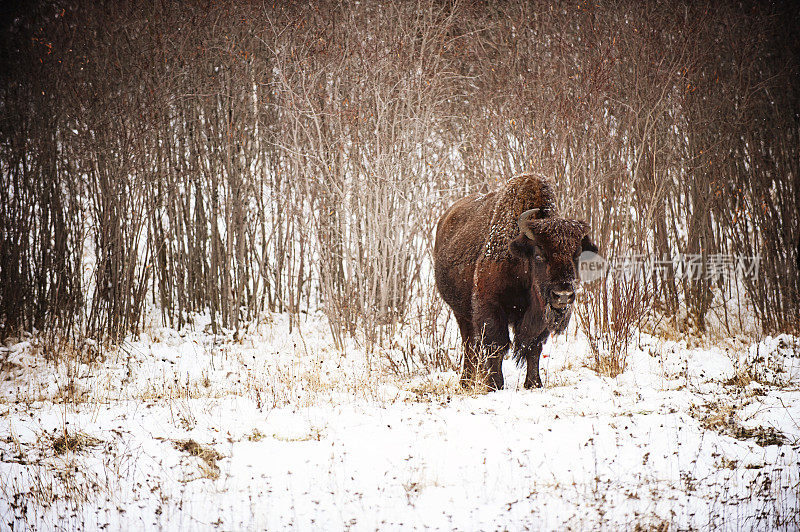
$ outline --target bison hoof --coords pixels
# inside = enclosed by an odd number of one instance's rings
[[[536,381],[527,381],[523,384],[525,389],[538,388],[542,388],[543,386],[540,380],[537,379]]]

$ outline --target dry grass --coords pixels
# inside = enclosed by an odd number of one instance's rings
[[[252,432],[245,436],[245,439],[251,442],[256,442],[260,441],[266,437],[261,431],[256,428],[254,428]]]
[[[749,368],[745,367],[737,370],[734,376],[733,376],[725,382],[726,385],[741,388],[746,388],[753,382],[759,382],[757,378]]]
[[[61,455],[68,452],[75,453],[83,452],[89,448],[97,446],[101,444],[102,440],[88,435],[82,432],[78,432],[71,434],[65,430],[50,441],[50,445],[53,451],[56,455]]]
[[[71,431],[62,429],[51,432],[44,431],[32,442],[23,442],[12,432],[3,442],[10,444],[13,453],[12,457],[5,456],[3,460],[8,464],[16,464],[24,467],[20,469],[13,468],[6,471],[0,485],[0,494],[9,504],[15,515],[37,514],[59,501],[67,500],[75,504],[85,503],[93,499],[98,493],[110,491],[107,479],[85,464],[91,448],[101,445],[104,441],[80,431]]]
[[[748,351],[748,347],[741,347],[733,351],[734,357],[735,375],[725,382],[726,385],[746,388],[755,383],[765,386],[784,388],[796,384],[796,377],[787,372],[783,362],[787,359],[800,359],[800,338],[793,336],[779,337],[773,351],[766,350],[760,343],[756,345],[754,353]],[[765,393],[757,389],[750,393]]]
[[[404,397],[404,401],[408,402],[429,403],[443,405],[449,403],[454,397],[467,396],[473,396],[485,393],[485,384],[481,382],[473,381],[465,388],[460,385],[457,378],[453,377],[446,377],[439,375],[429,375],[408,384],[403,388],[411,394]]]
[[[736,410],[743,406],[730,403],[712,402],[700,406],[696,405],[691,408],[689,412],[705,429],[728,435],[739,440],[750,440],[762,447],[773,445],[782,445],[788,442],[788,438],[781,432],[773,427],[765,427],[759,426],[752,428],[743,427],[736,415]]]
[[[272,435],[275,439],[286,442],[320,441],[321,441],[324,436],[324,432],[325,428],[320,426],[312,426],[308,432],[304,434],[289,436],[276,433]]]
[[[668,532],[671,527],[670,523],[662,519],[657,519],[653,522],[648,522],[638,523],[631,529],[635,532]]]
[[[188,454],[193,457],[199,458],[198,464],[202,477],[214,480],[218,479],[220,475],[220,469],[216,461],[223,459],[225,456],[209,446],[200,444],[191,438],[186,440],[174,440],[173,444],[175,448]]]
[[[36,367],[26,369],[7,359],[7,353],[0,353],[0,377],[17,382],[16,393],[0,396],[0,404],[51,402],[61,404],[101,404],[121,400],[136,400],[145,402],[184,401],[196,399],[214,399],[233,396],[252,397],[260,407],[275,408],[289,405],[310,406],[344,393],[369,400],[381,400],[381,385],[396,380],[397,376],[381,367],[377,358],[371,363],[354,362],[364,358],[364,352],[337,351],[327,346],[319,348],[313,353],[300,352],[283,360],[259,355],[252,347],[242,346],[232,338],[224,337],[221,342],[205,348],[204,356],[210,361],[208,367],[190,377],[167,360],[142,369],[137,361],[153,356],[149,351],[132,354],[130,345],[124,343],[116,350],[105,351],[106,362],[83,360],[78,352],[66,350],[57,357],[46,358],[41,349],[32,343],[27,352]],[[222,360],[227,375],[215,370],[214,360]],[[143,380],[134,374],[140,371],[149,371],[152,377]],[[44,374],[54,376],[56,386],[52,387],[52,379],[43,379]]]

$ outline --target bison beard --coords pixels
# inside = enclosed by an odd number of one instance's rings
[[[501,189],[482,195],[472,195],[458,201],[445,212],[438,223],[434,250],[435,276],[438,290],[455,315],[462,336],[465,352],[461,383],[466,385],[477,377],[486,378],[490,389],[503,388],[502,360],[511,346],[509,328],[514,331],[514,356],[520,362],[527,362],[525,388],[541,386],[538,365],[542,347],[549,335],[562,333],[569,323],[577,274],[577,259],[582,250],[598,251],[588,238],[588,225],[584,222],[559,217],[555,205],[555,196],[550,182],[534,174],[525,174],[509,179]]]
[[[546,305],[544,319],[546,329],[555,335],[560,334],[565,331],[569,323],[572,310],[570,306],[562,309],[553,308],[551,305]]]

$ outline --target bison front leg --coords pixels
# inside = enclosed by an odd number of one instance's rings
[[[484,306],[478,306],[476,310],[475,329],[477,336],[477,353],[484,364],[487,375],[487,384],[491,390],[500,390],[505,385],[502,370],[502,362],[510,344],[508,328],[508,323],[503,312],[498,307]]]
[[[543,346],[539,343],[533,346],[525,352],[525,357],[527,365],[526,375],[524,383],[524,388],[526,389],[542,387],[539,370],[539,361]]]
[[[542,384],[539,371],[539,362],[543,347],[549,336],[549,331],[546,330],[537,336],[527,334],[527,330],[518,331],[515,341],[516,349],[515,357],[519,360],[525,360],[527,366],[524,384],[524,388],[528,389],[542,387]]]

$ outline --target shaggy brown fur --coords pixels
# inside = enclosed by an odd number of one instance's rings
[[[532,208],[540,208],[536,218],[554,217],[558,215],[552,183],[543,176],[527,173],[509,179],[498,193],[497,198],[493,205],[491,223],[486,241],[485,253],[486,257],[496,260],[511,260],[508,243],[520,233],[517,222],[520,215],[525,211]]]
[[[503,387],[502,360],[510,346],[509,325],[515,332],[515,351],[518,362],[527,361],[526,387],[541,386],[538,364],[542,346],[549,334],[562,332],[567,326],[571,312],[571,304],[552,305],[553,290],[570,295],[574,289],[577,257],[583,249],[596,249],[587,238],[588,224],[558,217],[552,183],[538,174],[524,174],[509,179],[500,190],[480,195],[471,195],[456,202],[439,220],[434,251],[436,285],[443,298],[453,310],[460,329],[465,348],[465,358],[461,381],[464,385],[476,376],[480,358],[485,356],[489,387],[498,389]],[[520,232],[518,221],[522,212],[533,208],[540,209],[527,225],[535,241]]]

